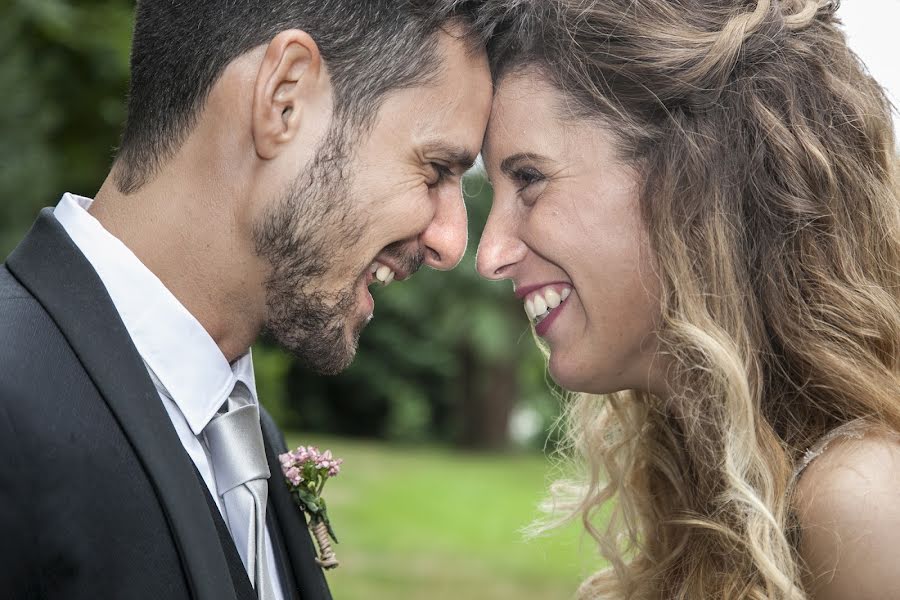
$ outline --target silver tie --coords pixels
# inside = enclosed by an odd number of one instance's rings
[[[267,568],[265,536],[266,524],[267,482],[270,475],[264,448],[258,406],[249,402],[250,394],[244,385],[238,381],[228,403],[228,411],[214,418],[203,430],[210,453],[218,493],[225,507],[227,524],[248,574],[260,600],[275,600]]]

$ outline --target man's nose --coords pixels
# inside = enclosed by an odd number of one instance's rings
[[[425,264],[439,270],[449,270],[458,265],[466,249],[468,236],[467,225],[467,215],[461,189],[457,192],[442,194],[437,201],[434,217],[428,227],[420,236],[420,243],[425,249]]]
[[[524,258],[528,249],[519,236],[511,215],[503,215],[495,202],[490,213],[478,246],[476,262],[477,270],[482,277],[493,280],[499,280],[513,277],[512,268]]]

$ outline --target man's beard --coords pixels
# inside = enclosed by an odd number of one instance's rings
[[[300,174],[282,197],[272,204],[254,228],[254,239],[257,254],[266,259],[273,270],[266,284],[267,319],[265,327],[278,343],[311,369],[323,374],[335,374],[346,368],[353,361],[364,320],[354,323],[357,294],[355,277],[342,289],[327,293],[321,291],[321,279],[333,272],[335,264],[346,258],[345,249],[354,247],[365,229],[366,221],[353,210],[352,188],[347,171],[350,161],[347,136],[334,128],[323,141],[310,165]],[[348,325],[352,328],[347,336]]]

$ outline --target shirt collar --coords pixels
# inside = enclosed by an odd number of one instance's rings
[[[252,357],[249,351],[232,364],[228,363],[218,346],[199,322],[129,248],[104,228],[88,211],[93,200],[66,192],[55,209],[54,215],[93,267],[106,288],[140,355],[159,381],[180,410],[195,435],[199,435],[227,398],[238,380],[245,384],[251,393],[253,403],[257,402]]]

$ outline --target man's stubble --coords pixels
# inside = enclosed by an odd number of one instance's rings
[[[333,127],[318,149],[314,158],[281,197],[271,205],[253,229],[256,252],[272,266],[266,285],[267,318],[264,328],[278,343],[311,369],[322,374],[335,374],[349,366],[355,354],[360,333],[366,322],[355,315],[358,274],[347,274],[349,281],[335,292],[322,290],[323,278],[343,275],[334,273],[335,264],[346,264],[346,249],[354,247],[366,228],[366,219],[355,206],[349,169],[351,163],[347,133]]]

